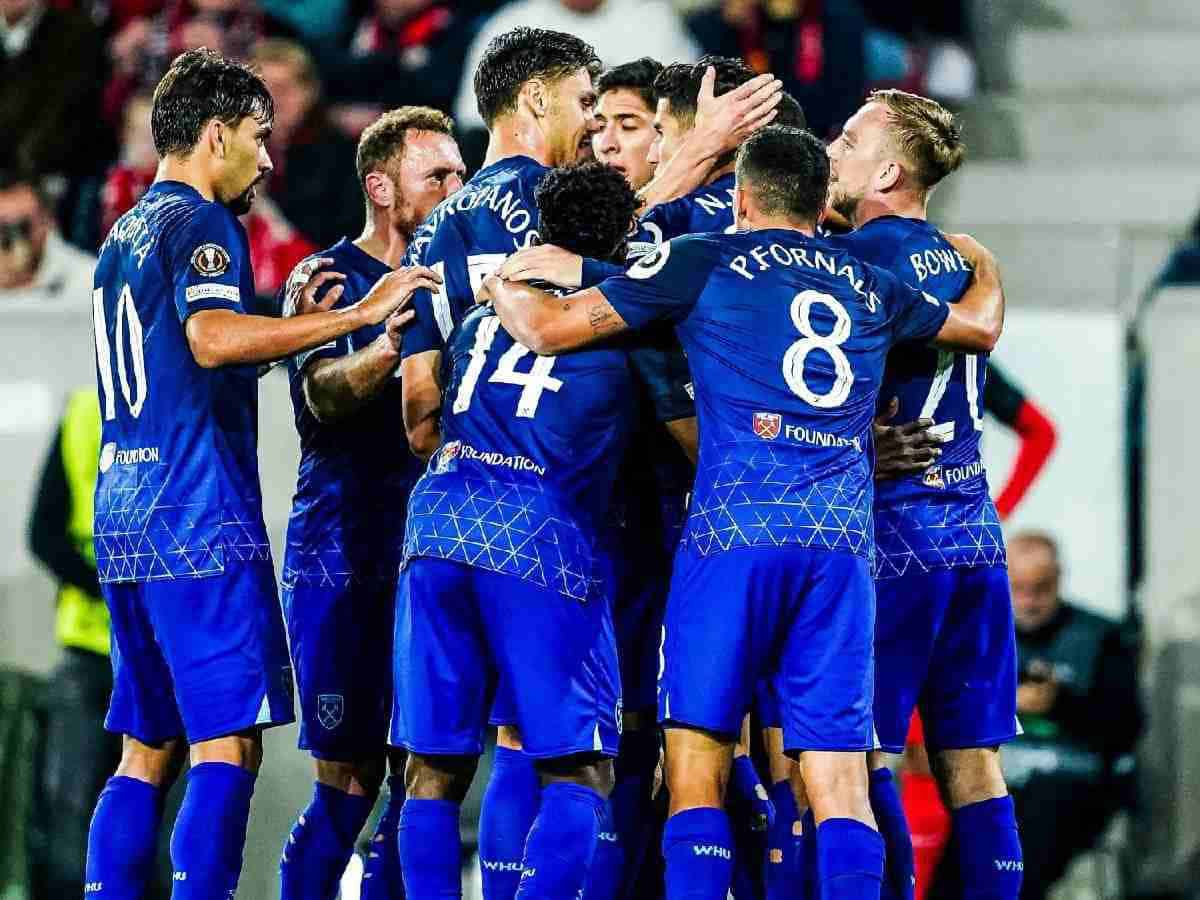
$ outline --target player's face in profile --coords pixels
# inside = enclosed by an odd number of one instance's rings
[[[653,111],[647,107],[639,94],[633,90],[618,88],[604,93],[598,102],[596,118],[600,128],[592,137],[592,148],[596,158],[622,172],[635,190],[639,189],[652,179],[656,165],[650,161],[650,148],[657,138]]]
[[[692,129],[685,128],[678,118],[672,114],[669,100],[659,99],[654,122],[654,126],[659,136],[652,146],[649,156],[650,160],[656,164],[661,164],[666,162],[674,156],[687,134]]]
[[[270,134],[270,125],[259,122],[253,116],[246,116],[234,126],[225,127],[225,155],[223,161],[223,174],[217,186],[217,199],[228,207],[236,215],[243,215],[249,211],[256,195],[256,187],[273,169],[266,147],[266,141]]]
[[[548,140],[552,166],[561,166],[591,159],[591,136],[598,127],[595,117],[596,95],[589,71],[581,68],[570,76],[562,78],[550,86],[550,102],[547,118]]]
[[[886,161],[888,142],[886,109],[878,103],[868,103],[847,121],[839,137],[828,145],[827,151],[830,161],[829,205],[840,214],[852,219],[859,204],[870,191],[874,179]]]
[[[398,163],[389,169],[394,173],[396,191],[394,223],[403,234],[411,235],[437,205],[462,187],[466,174],[466,168],[455,140],[451,135],[428,131],[411,131],[406,135],[404,152]]]

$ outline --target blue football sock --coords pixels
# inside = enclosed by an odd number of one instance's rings
[[[164,792],[152,784],[124,776],[115,776],[109,779],[97,801],[89,832],[85,878],[88,892],[101,893],[105,900],[139,900],[147,890],[153,873],[159,827],[162,814]]]
[[[462,900],[461,873],[461,856],[462,850],[459,826],[460,806],[450,801],[408,798],[401,809],[398,831],[398,843],[405,890],[408,900]]]
[[[913,900],[915,889],[915,872],[913,851],[910,831],[891,771],[887,768],[879,768],[870,772],[869,800],[885,846],[885,866],[881,900]]]
[[[255,774],[236,765],[220,762],[205,762],[192,767],[183,801],[174,826],[170,847],[173,872],[172,900],[209,900],[234,896],[240,876],[250,805],[255,783]]]
[[[513,900],[520,882],[526,842],[541,803],[541,784],[533,759],[520,751],[497,746],[488,783],[483,796],[479,824],[479,852],[483,900]]]
[[[734,815],[744,820],[744,824],[751,829],[765,832],[770,828],[775,816],[775,811],[769,795],[763,785],[750,757],[747,755],[734,758],[731,770],[727,801],[727,806]]]
[[[819,893],[818,880],[817,827],[814,813],[810,806],[801,816],[802,833],[800,840],[800,850],[798,866],[800,873],[800,887],[802,900],[818,900]]]
[[[621,870],[618,876],[616,897],[631,898],[652,837],[654,811],[651,790],[659,755],[659,740],[657,730],[652,728],[628,730],[622,735],[619,754],[615,764],[615,783],[609,799],[613,829],[622,850]]]
[[[768,846],[764,877],[767,900],[802,900],[801,857],[800,815],[790,781],[779,781],[771,787],[770,794],[775,810],[775,820],[768,834]]]
[[[557,782],[543,787],[540,810],[527,838],[521,879],[517,894],[518,900],[569,900],[578,896],[584,886],[596,849],[600,824],[605,805],[605,799],[592,788],[573,783]]]
[[[863,823],[849,818],[831,818],[821,822],[817,829],[817,846],[820,900],[877,900],[880,896],[884,864],[884,844],[879,833]]]
[[[370,843],[364,869],[360,900],[400,900],[405,897],[397,841],[397,833],[401,812],[405,799],[405,788],[403,775],[395,774],[388,777],[388,794],[385,808]]]
[[[596,848],[589,870],[583,896],[584,900],[615,900],[619,896],[627,868],[625,863],[626,849],[622,842],[613,822],[613,815],[610,801],[605,803],[602,809]]]
[[[1023,874],[1023,856],[1011,797],[1005,796],[968,805],[951,812],[962,890],[963,900],[1016,900],[1020,893]]]
[[[734,853],[733,833],[725,810],[709,808],[695,808],[677,813],[669,818],[664,829],[662,849],[666,867],[666,900],[726,900],[732,880]]]
[[[311,802],[300,815],[285,843],[280,860],[281,900],[331,900],[336,894],[341,877],[353,852],[355,842],[373,807],[373,798],[352,795],[322,783],[315,783]]]

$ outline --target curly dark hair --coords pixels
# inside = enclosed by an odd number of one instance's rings
[[[755,133],[742,144],[738,151],[736,173],[739,186],[748,191],[765,214],[784,216],[799,224],[814,224],[825,203],[829,178],[829,162],[824,143],[807,130],[787,126],[771,125]]]
[[[187,154],[196,146],[205,125],[214,118],[233,127],[248,115],[261,124],[268,125],[274,120],[273,98],[261,77],[248,66],[228,59],[211,49],[199,48],[178,55],[155,89],[152,104],[151,121],[154,144],[160,158],[172,154]]]
[[[599,73],[601,65],[593,47],[575,36],[552,30],[524,27],[518,27],[495,37],[488,45],[474,75],[474,86],[478,111],[489,129],[497,117],[516,108],[516,101],[523,84],[534,78],[553,80],[570,75],[581,68],[586,69],[594,76]]]
[[[589,162],[584,164],[558,168],[547,173],[536,188],[535,195],[540,217],[538,232],[543,243],[556,245],[585,257],[623,263],[626,255],[626,243],[638,204],[637,196],[622,173],[601,162]]]
[[[656,108],[657,99],[654,84],[664,67],[661,63],[649,57],[642,58],[610,68],[602,73],[596,83],[597,94],[602,95],[610,90],[627,89],[637,93],[651,112]]]

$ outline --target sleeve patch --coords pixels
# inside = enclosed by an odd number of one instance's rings
[[[671,242],[666,242],[658,246],[655,250],[639,259],[627,272],[628,277],[638,280],[642,280],[650,278],[657,274],[666,264],[671,254]]]
[[[185,295],[186,301],[190,303],[206,299],[217,299],[240,303],[241,299],[239,287],[233,285],[219,284],[205,284],[193,285],[186,288]]]
[[[218,244],[209,242],[201,245],[193,252],[191,259],[191,266],[203,277],[217,278],[228,270],[230,263],[230,254]]]

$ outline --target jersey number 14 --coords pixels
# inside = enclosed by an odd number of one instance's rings
[[[529,372],[518,372],[515,367],[516,363],[533,351],[515,342],[498,360],[496,369],[488,379],[490,383],[511,384],[522,388],[517,404],[516,418],[532,418],[535,414],[544,391],[558,392],[564,383],[550,374],[556,361],[554,357],[536,356]],[[452,407],[454,413],[459,414],[468,410],[500,323],[499,317],[490,316],[480,321],[470,353],[470,361],[464,374]]]

